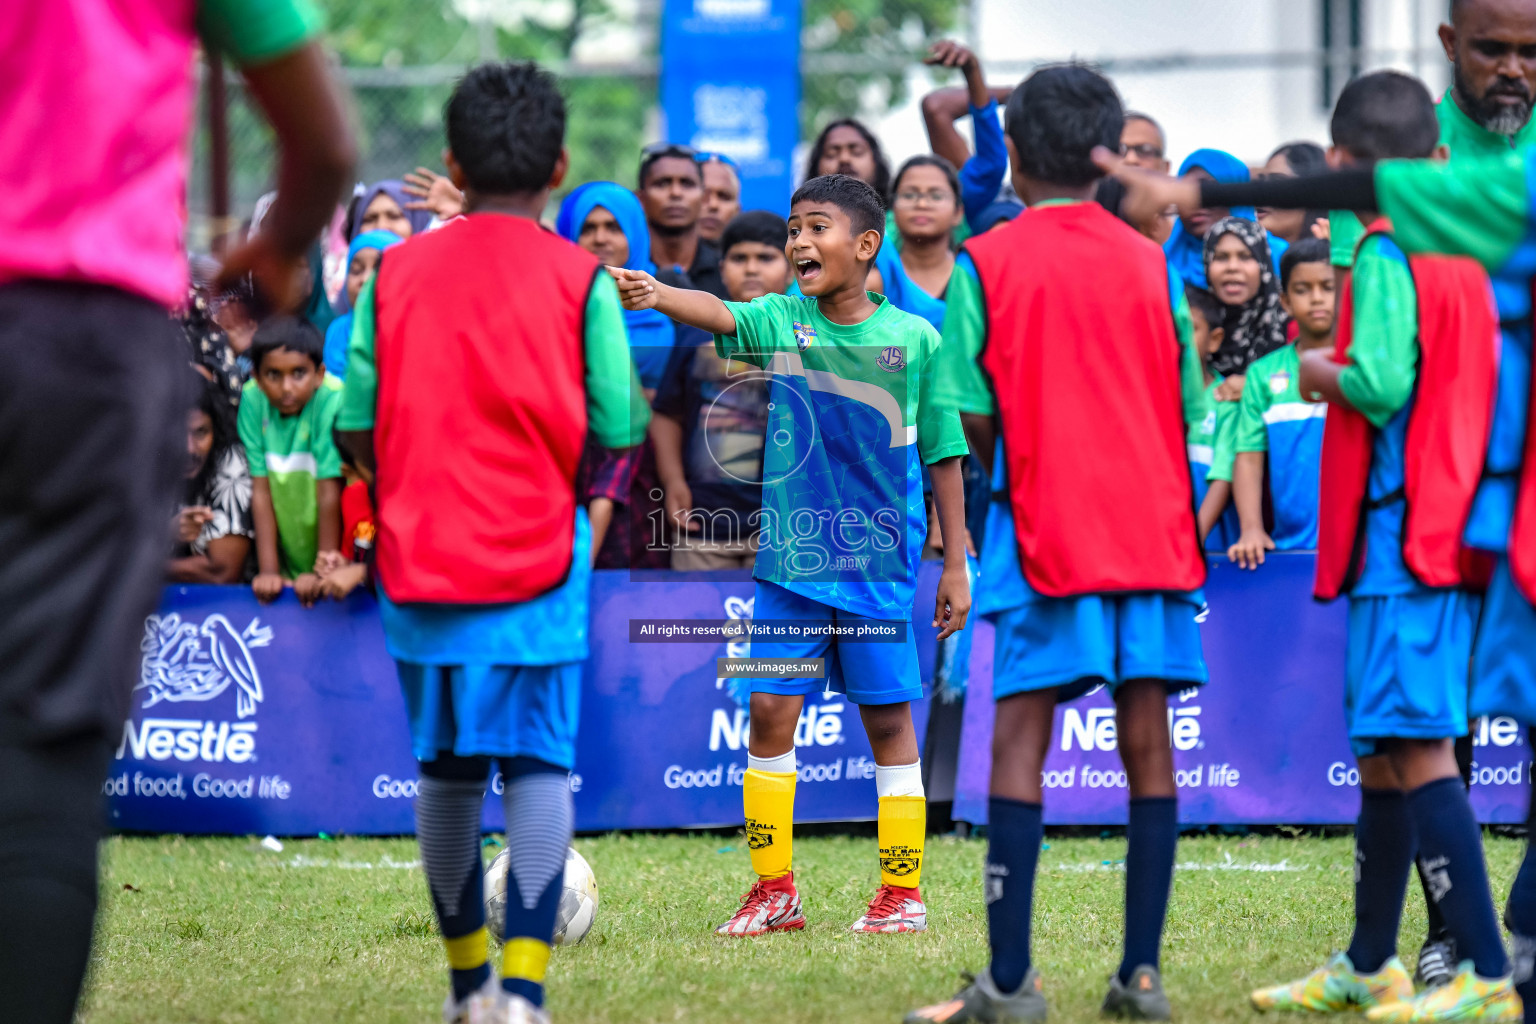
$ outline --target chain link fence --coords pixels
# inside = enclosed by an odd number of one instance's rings
[[[562,25],[551,26],[527,20],[472,21],[461,12],[472,0],[327,0],[327,37],[339,60],[338,75],[351,91],[360,151],[356,177],[361,184],[399,177],[420,165],[442,171],[443,109],[456,80],[473,64],[486,59],[537,59],[560,74],[569,104],[568,143],[572,159],[570,182],[607,178],[632,185],[642,137],[656,101],[655,59],[597,65],[574,63],[566,56],[576,39],[569,21],[608,11],[606,0],[566,0]],[[237,73],[225,71],[224,103],[229,174],[229,221],[215,222],[212,170],[216,142],[210,126],[209,66],[199,63],[198,118],[192,142],[192,170],[188,188],[189,244],[198,252],[209,248],[219,234],[240,228],[248,220],[258,198],[275,184],[274,139]],[[646,39],[646,3],[640,3],[625,27]],[[561,8],[559,3],[532,7]]]

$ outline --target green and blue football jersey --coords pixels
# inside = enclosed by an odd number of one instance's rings
[[[1263,356],[1249,366],[1238,416],[1235,449],[1237,453],[1266,452],[1274,521],[1271,535],[1277,550],[1315,550],[1317,545],[1321,451],[1327,405],[1304,402],[1298,387],[1299,359],[1294,343]]]
[[[836,324],[826,318],[813,298],[767,295],[746,303],[727,303],[738,328],[734,336],[716,336],[717,353],[757,365],[771,375],[763,468],[763,505],[759,516],[760,543],[754,575],[793,592],[860,616],[909,621],[915,596],[916,569],[927,526],[920,466],[968,452],[957,410],[935,403],[930,383],[940,336],[927,322],[872,294],[879,308],[859,325]]]
[[[1507,552],[1526,432],[1532,374],[1532,277],[1536,272],[1536,204],[1532,203],[1536,148],[1492,158],[1454,159],[1448,164],[1413,161],[1383,161],[1375,171],[1376,189],[1382,212],[1392,219],[1394,238],[1406,253],[1429,252],[1471,256],[1489,271],[1501,324],[1501,341],[1497,395],[1484,475],[1476,496],[1464,539],[1471,546],[1496,552]]]

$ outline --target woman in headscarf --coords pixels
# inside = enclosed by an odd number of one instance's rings
[[[1225,377],[1242,376],[1254,360],[1286,345],[1289,320],[1283,306],[1266,233],[1255,221],[1230,215],[1211,224],[1204,237],[1202,276],[1208,278],[1210,291],[1225,308],[1223,342],[1211,359],[1211,369]]]
[[[587,503],[593,530],[594,565],[599,568],[668,568],[671,552],[659,543],[651,543],[646,517],[661,507],[650,493],[661,493],[653,445],[649,440],[640,448],[619,456],[589,444],[578,473],[579,492]],[[556,232],[594,255],[606,265],[643,270],[654,275],[657,270],[650,253],[650,235],[643,209],[633,192],[615,183],[600,181],[580,185],[562,203],[556,222]],[[677,344],[678,326],[657,310],[625,311],[624,318],[632,357],[647,402],[653,399]]]
[[[1185,282],[1207,287],[1204,264],[1204,241],[1213,223],[1230,216],[1257,222],[1256,214],[1251,207],[1233,208],[1202,208],[1187,215],[1181,214],[1164,248],[1169,264]],[[1224,151],[1206,148],[1191,153],[1179,167],[1178,176],[1229,183],[1242,183],[1250,180],[1249,169],[1239,159]],[[1272,238],[1268,247],[1272,257],[1271,270],[1278,274],[1279,260],[1288,246],[1282,239]]]
[[[405,182],[395,179],[386,179],[366,187],[355,198],[351,206],[347,224],[347,237],[349,242],[362,233],[373,231],[388,231],[403,239],[427,229],[433,218],[432,210],[420,208],[421,202],[406,191]]]
[[[382,252],[403,240],[391,231],[375,230],[357,235],[352,241],[347,254],[347,274],[345,284],[345,299],[348,311],[335,319],[326,330],[323,357],[325,369],[340,380],[345,380],[347,366],[347,353],[353,320],[353,309],[363,287],[377,269]]]
[[[656,274],[657,268],[651,258],[650,235],[641,202],[631,191],[613,182],[597,181],[578,186],[561,204],[555,228],[560,235],[597,256],[605,264]],[[623,312],[632,355],[647,400],[653,397],[676,343],[676,325],[664,315],[653,309]]]

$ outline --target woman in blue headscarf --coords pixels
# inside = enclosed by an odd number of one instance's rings
[[[561,204],[556,225],[559,234],[595,255],[606,264],[655,274],[658,270],[651,258],[649,230],[640,201],[631,191],[613,182],[597,181],[578,186]],[[624,311],[631,353],[642,387],[650,398],[659,384],[676,343],[676,327],[670,319],[656,310]]]
[[[1187,215],[1181,214],[1164,248],[1169,264],[1185,282],[1204,288],[1208,287],[1204,264],[1204,236],[1214,223],[1229,216],[1257,222],[1256,212],[1250,207],[1199,209]],[[1251,179],[1247,166],[1226,151],[1204,148],[1192,152],[1179,167],[1177,176],[1216,181],[1228,184],[1247,182]],[[1269,244],[1275,273],[1279,273],[1279,262],[1288,246],[1283,239],[1270,235]]]
[[[401,240],[426,230],[432,222],[433,214],[431,210],[423,208],[420,200],[408,193],[403,182],[396,179],[386,179],[360,189],[349,209],[347,235],[349,242],[365,232],[380,231],[392,232]]]
[[[347,353],[353,320],[352,310],[363,287],[376,270],[383,251],[403,241],[398,235],[388,231],[377,230],[361,233],[354,238],[348,251],[345,293],[349,309],[333,321],[326,330],[323,357],[325,368],[340,380],[345,380],[347,365]]]

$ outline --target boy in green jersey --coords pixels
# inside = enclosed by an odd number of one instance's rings
[[[245,386],[238,416],[238,430],[247,455],[252,483],[252,512],[255,526],[258,573],[251,585],[256,598],[264,602],[273,601],[290,582],[300,601],[309,606],[321,595],[321,580],[314,570],[319,556],[339,553],[341,528],[341,460],[332,440],[342,388],[323,368],[324,339],[310,323],[290,316],[269,318],[257,330],[250,353],[254,370],[252,380]]]
[[[1231,458],[1229,453],[1222,464],[1217,464],[1218,439],[1231,434],[1230,426],[1238,409],[1236,402],[1218,400],[1217,391],[1224,379],[1211,368],[1210,358],[1220,347],[1225,336],[1223,305],[1208,291],[1193,285],[1185,285],[1185,292],[1195,348],[1200,357],[1204,387],[1197,403],[1192,406],[1188,429],[1188,453],[1192,471],[1201,541],[1213,550],[1225,551],[1236,535],[1227,536],[1231,491]]]
[[[1299,353],[1330,345],[1335,316],[1335,284],[1326,243],[1314,239],[1301,242],[1281,259],[1282,303],[1299,328],[1297,340],[1256,360],[1248,369],[1235,430],[1234,496],[1242,531],[1228,556],[1241,567],[1254,568],[1263,563],[1266,550],[1315,549],[1317,537],[1318,476],[1325,406],[1304,402],[1298,387]],[[1274,514],[1273,537],[1264,527],[1263,492],[1267,468]]]
[[[1319,580],[1331,579],[1340,564],[1354,565],[1342,587],[1319,586],[1323,598],[1348,590],[1349,622],[1345,677],[1346,724],[1359,767],[1362,803],[1355,831],[1355,930],[1347,949],[1302,980],[1253,993],[1254,1006],[1332,1012],[1367,1009],[1383,1020],[1504,1020],[1519,1016],[1482,864],[1479,836],[1459,775],[1451,741],[1467,732],[1467,676],[1478,599],[1448,579],[1421,579],[1429,569],[1418,524],[1435,515],[1434,502],[1455,503],[1456,478],[1468,481],[1460,495],[1469,503],[1476,473],[1447,473],[1426,440],[1449,422],[1465,423],[1463,450],[1475,458],[1482,446],[1459,394],[1449,391],[1443,353],[1453,351],[1458,377],[1492,383],[1492,325],[1487,280],[1469,261],[1419,261],[1413,266],[1391,235],[1390,225],[1366,211],[1370,231],[1359,246],[1341,320],[1338,351],[1303,354],[1298,375],[1303,394],[1335,405],[1325,461],[1324,516],[1341,506],[1359,523],[1349,534],[1320,537]],[[1334,113],[1332,163],[1367,166],[1383,158],[1428,156],[1435,149],[1438,129],[1428,91],[1411,76],[1389,71],[1362,76],[1343,90]],[[1412,1011],[1390,1009],[1413,1000],[1412,984],[1396,953],[1402,902],[1416,845],[1428,905],[1447,931],[1440,978],[1420,954],[1427,991]],[[1488,316],[1483,362],[1471,358],[1474,329],[1453,311],[1465,309]],[[1350,500],[1350,452],[1370,454],[1358,500]],[[1452,978],[1457,955],[1473,964],[1473,972]],[[1351,435],[1351,423],[1368,424],[1364,435]],[[1422,485],[1409,489],[1411,467]]]
[[[957,411],[932,399],[931,373],[940,341],[930,324],[866,290],[867,277],[882,241],[883,201],[870,186],[847,174],[814,177],[792,196],[786,251],[802,296],[764,295],[745,303],[725,303],[707,293],[669,288],[642,271],[611,268],[627,309],[652,309],[716,335],[717,354],[752,362],[772,373],[753,617],[760,630],[780,620],[812,621],[836,631],[803,640],[755,637],[750,646],[753,659],[826,658],[827,677],[751,679],[749,755],[743,797],[751,860],[757,879],[733,916],[716,930],[722,935],[751,936],[806,926],[792,872],[791,849],[796,766],[793,735],[805,696],[825,688],[844,693],[859,707],[875,758],[881,886],[851,930],[866,933],[916,932],[926,928],[926,909],[919,892],[925,829],[925,797],[909,703],[922,697],[911,618],[917,565],[926,527],[920,462],[928,464],[946,553],[932,621],[941,640],[962,628],[970,605],[960,458],[968,451]],[[868,627],[896,642],[869,642],[850,632]]]
[[[1532,381],[1532,279],[1536,261],[1536,149],[1489,159],[1455,159],[1446,164],[1425,160],[1392,160],[1309,179],[1228,186],[1163,181],[1119,167],[1117,158],[1106,149],[1094,158],[1127,185],[1126,207],[1131,216],[1152,216],[1170,204],[1186,209],[1241,203],[1378,211],[1392,222],[1392,239],[1405,254],[1428,253],[1472,256],[1489,271],[1500,324],[1497,382],[1484,467],[1462,541],[1493,556],[1493,573],[1473,637],[1469,717],[1499,713],[1536,726],[1536,473],[1532,473],[1529,434]],[[1510,893],[1504,919],[1512,932],[1514,984],[1523,1001],[1536,1001],[1532,964],[1536,957],[1536,860],[1529,849]],[[1471,969],[1464,963],[1449,991],[1475,996],[1476,985],[1491,984],[1499,964]],[[1432,863],[1436,890],[1444,894],[1458,891],[1441,866]],[[1391,1020],[1489,1019],[1485,1016],[1420,1015],[1406,1017],[1376,1016]]]

